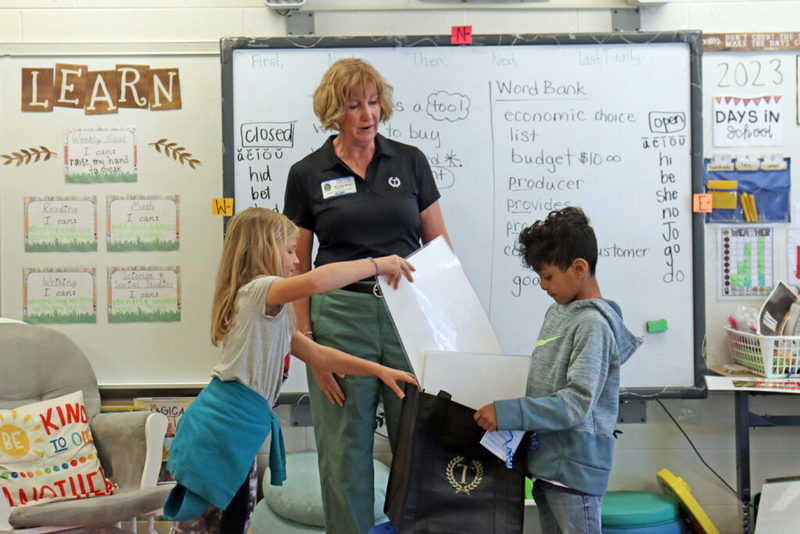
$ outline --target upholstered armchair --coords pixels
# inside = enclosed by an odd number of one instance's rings
[[[137,516],[154,515],[160,512],[171,486],[157,484],[167,420],[163,414],[146,412],[126,412],[100,413],[100,397],[95,374],[84,354],[67,336],[52,328],[21,323],[0,322],[0,491],[0,532],[25,532],[29,530],[39,532],[111,526],[132,518],[130,528],[135,531]],[[78,391],[83,392],[86,422],[91,430],[82,437],[88,443],[94,442],[96,454],[86,454],[91,460],[99,460],[102,469],[94,480],[77,475],[79,465],[73,469],[69,464],[47,463],[49,439],[36,438],[33,417],[22,418],[25,407]],[[12,447],[24,445],[46,463],[42,471],[58,470],[62,466],[62,477],[70,468],[75,474],[70,483],[82,490],[104,476],[109,481],[103,487],[119,486],[109,494],[76,499],[30,503],[31,497],[49,496],[66,486],[63,480],[57,487],[52,483],[46,488],[43,481],[26,493],[9,485],[18,476],[35,481],[38,470],[3,467],[14,456]],[[53,412],[53,420],[43,426],[58,427],[58,413]],[[26,434],[25,425],[32,430]]]

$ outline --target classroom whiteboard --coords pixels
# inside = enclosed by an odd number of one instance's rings
[[[536,273],[524,268],[513,247],[520,230],[555,209],[574,204],[585,209],[597,233],[600,250],[597,273],[603,295],[620,303],[629,329],[646,340],[635,356],[622,368],[622,384],[628,395],[695,396],[703,394],[701,346],[704,318],[701,219],[692,213],[692,193],[698,192],[701,148],[699,32],[679,32],[670,34],[531,36],[475,36],[471,46],[449,46],[449,37],[407,37],[228,39],[222,41],[224,177],[225,196],[234,198],[236,211],[255,205],[281,210],[288,167],[321,145],[332,132],[323,131],[313,112],[311,95],[329,64],[343,57],[360,57],[372,63],[394,87],[395,115],[378,129],[383,136],[419,147],[429,158],[442,197],[441,206],[454,249],[492,322],[506,354],[530,354],[550,298],[539,288]],[[645,322],[667,319],[668,331],[648,334]],[[296,372],[283,391],[305,388],[304,380]]]

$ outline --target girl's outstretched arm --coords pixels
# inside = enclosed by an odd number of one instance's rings
[[[408,261],[396,255],[341,262],[331,263],[292,277],[276,279],[270,286],[265,303],[269,306],[287,303],[310,295],[328,292],[342,287],[368,277],[380,274],[386,276],[390,284],[396,289],[403,276],[413,282],[412,273],[415,269]]]
[[[314,236],[311,230],[298,226],[299,233],[297,241],[296,255],[299,260],[293,276],[299,276],[311,271],[311,258]],[[321,390],[332,403],[342,406],[345,398],[344,394],[332,373],[310,368]],[[309,297],[305,296],[293,302],[296,314],[298,331],[313,339],[309,310]]]
[[[403,398],[404,394],[400,388],[398,382],[418,384],[413,374],[384,366],[380,364],[356,357],[333,348],[318,344],[300,333],[296,331],[292,337],[291,346],[292,354],[311,366],[318,369],[336,373],[343,373],[364,376],[376,376],[396,393],[398,397]]]

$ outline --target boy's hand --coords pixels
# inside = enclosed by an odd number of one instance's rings
[[[378,274],[386,276],[388,282],[393,288],[397,288],[401,279],[404,275],[410,282],[414,282],[411,274],[415,269],[413,265],[406,260],[396,255],[380,257],[376,259],[378,266]]]
[[[399,398],[403,399],[405,395],[404,393],[397,383],[401,381],[418,385],[417,381],[414,375],[410,373],[392,368],[385,367],[378,375],[379,378],[394,391]]]
[[[485,430],[493,432],[497,430],[497,419],[495,407],[493,403],[486,405],[478,410],[474,415],[474,419],[480,427]]]

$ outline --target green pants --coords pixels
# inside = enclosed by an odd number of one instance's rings
[[[309,368],[308,380],[318,457],[327,534],[366,534],[374,524],[373,442],[376,425],[376,409],[379,399],[383,398],[386,423],[392,448],[397,429],[402,401],[376,377],[348,376],[337,380],[345,396],[344,407],[333,404],[319,388]],[[367,294],[341,290],[325,294],[312,296],[310,314],[315,341],[351,354],[392,367],[409,370],[409,364],[395,331],[383,299]]]

